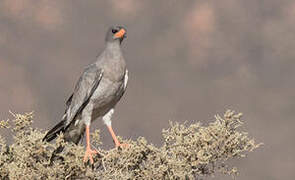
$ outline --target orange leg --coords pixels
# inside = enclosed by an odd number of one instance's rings
[[[109,125],[107,126],[110,133],[114,141],[116,147],[122,146],[121,147],[123,146],[126,147],[129,145],[127,144],[121,144],[118,140],[113,130],[111,125]]]
[[[86,149],[84,157],[84,162],[87,162],[88,161],[88,157],[89,159],[91,164],[95,163],[94,162],[92,156],[93,154],[97,154],[98,152],[94,150],[91,149],[90,144],[90,126],[86,126]]]

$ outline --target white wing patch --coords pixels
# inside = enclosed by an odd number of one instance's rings
[[[124,89],[125,91],[127,86],[128,80],[128,71],[126,68],[124,79]]]

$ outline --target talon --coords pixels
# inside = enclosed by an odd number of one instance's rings
[[[87,148],[85,152],[84,158],[84,162],[87,162],[89,158],[91,164],[95,163],[94,162],[92,155],[94,154],[98,154],[99,153],[95,150],[93,150],[89,148]]]

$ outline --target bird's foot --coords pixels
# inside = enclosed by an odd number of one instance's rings
[[[116,149],[117,147],[124,148],[128,148],[130,145],[126,143],[116,143]]]
[[[95,150],[93,150],[89,147],[87,147],[85,152],[84,159],[85,164],[88,160],[89,159],[91,164],[93,164],[94,163],[92,155],[94,154],[98,154],[99,153]]]

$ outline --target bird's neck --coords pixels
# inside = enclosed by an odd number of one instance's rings
[[[112,60],[120,60],[122,56],[122,50],[121,52],[120,42],[118,41],[115,41],[111,42],[107,42],[106,47],[105,53],[106,53],[105,55],[109,57]]]
[[[106,49],[109,49],[115,51],[113,50],[117,51],[115,50],[121,50],[120,43],[120,41],[118,40],[117,40],[110,42],[106,42]]]

